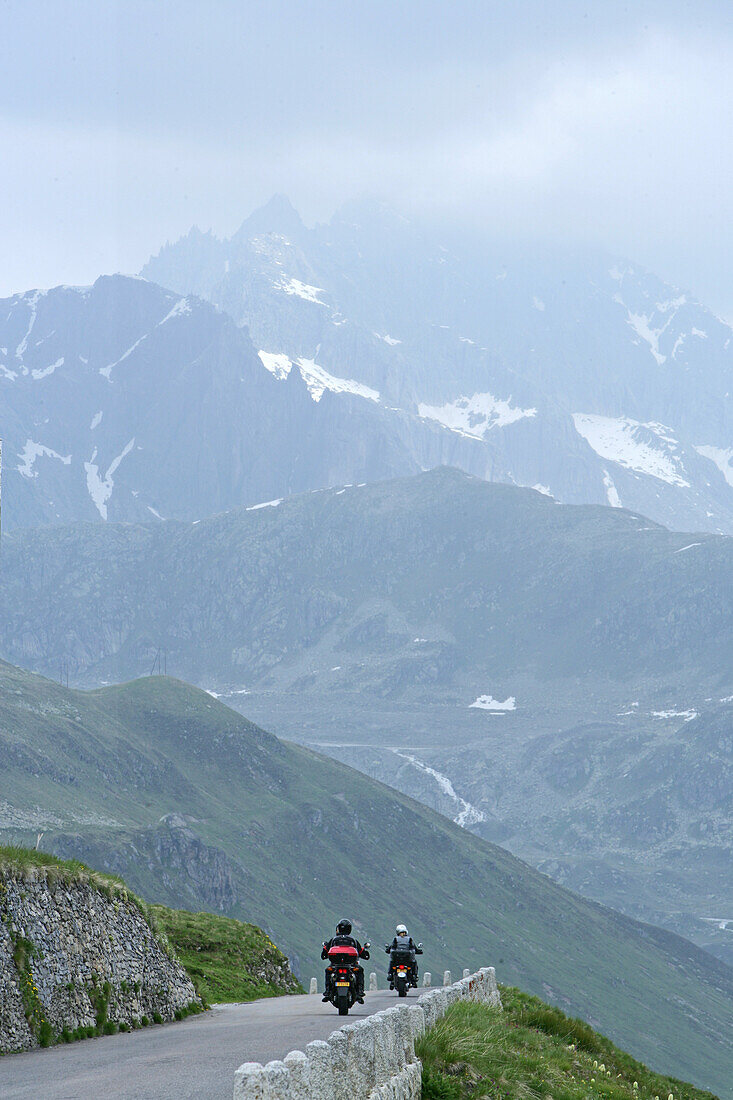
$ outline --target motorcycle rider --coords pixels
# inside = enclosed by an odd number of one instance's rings
[[[390,989],[394,989],[394,970],[393,953],[399,951],[408,952],[411,958],[412,978],[412,985],[417,988],[418,968],[416,958],[416,954],[422,954],[422,946],[415,943],[410,935],[406,926],[400,923],[396,928],[396,934],[391,944],[387,945],[385,949],[390,955],[390,963],[388,973]]]
[[[324,942],[321,956],[323,960],[328,959],[328,954],[331,948],[337,946],[349,946],[356,949],[360,958],[369,959],[369,952],[360,942],[351,935],[352,925],[348,919],[341,919],[336,926],[336,934],[329,941]],[[358,965],[354,967],[356,974],[356,999],[359,1004],[364,1004],[364,969]],[[322,1002],[330,1000],[330,992],[333,976],[331,971],[328,967],[325,972],[325,987]]]

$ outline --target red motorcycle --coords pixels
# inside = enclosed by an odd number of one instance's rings
[[[355,947],[343,945],[332,946],[328,953],[329,964],[327,971],[329,978],[327,986],[328,1000],[338,1009],[339,1015],[348,1015],[349,1010],[356,1001],[358,990],[359,953]],[[370,945],[367,941],[364,946],[362,957],[368,960],[369,956],[368,949]]]

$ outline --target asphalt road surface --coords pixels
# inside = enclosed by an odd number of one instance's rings
[[[399,1002],[396,994],[385,990],[366,994],[365,1006],[355,1005],[347,1018],[340,1017],[332,1006],[311,995],[273,998],[242,1004],[215,1006],[210,1012],[175,1023],[0,1058],[0,1100],[195,1100],[231,1100],[235,1070],[245,1061],[266,1062],[283,1056],[315,1039],[324,1039],[345,1023],[365,1017]],[[419,990],[411,990],[409,996],[416,999]]]

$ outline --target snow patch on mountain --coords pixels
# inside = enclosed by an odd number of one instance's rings
[[[396,346],[402,343],[402,341],[387,334],[383,335],[375,332],[374,334],[377,338],[381,340],[390,346]]]
[[[83,464],[86,474],[87,488],[92,500],[103,519],[107,521],[107,504],[112,494],[114,487],[113,476],[124,458],[129,454],[135,443],[135,438],[133,437],[118,456],[114,459],[108,468],[104,477],[100,476],[99,469],[96,463],[97,453],[97,448],[95,447],[90,461]]]
[[[39,380],[54,374],[55,370],[64,364],[64,357],[60,357],[57,361],[45,368],[41,369],[33,369],[31,373],[32,379]]]
[[[426,764],[413,755],[395,749],[391,749],[394,754],[409,763],[414,767],[434,779],[443,794],[449,797],[460,810],[453,819],[456,824],[465,827],[485,821],[485,815],[475,807],[457,794],[449,778]]]
[[[604,470],[603,483],[606,490],[606,495],[608,503],[611,507],[620,508],[622,505],[615,485],[610,475],[607,470]]]
[[[316,402],[320,401],[326,390],[338,394],[350,394],[376,402],[380,400],[380,392],[354,380],[334,376],[314,360],[302,357],[294,363],[285,353],[274,353],[261,350],[258,355],[265,368],[279,380],[286,380],[295,364],[307,386],[311,398]]]
[[[288,377],[293,364],[286,354],[270,353],[260,349],[258,356],[267,370],[271,373],[279,380],[283,380]]]
[[[192,308],[190,300],[186,297],[180,298],[166,316],[159,322],[158,327],[159,327],[176,317],[180,316],[184,316],[192,313]]]
[[[337,377],[332,375],[312,359],[299,358],[296,363],[314,401],[320,401],[325,391],[355,395],[378,403],[380,399],[379,392],[354,380]]]
[[[192,313],[192,306],[188,297],[180,298],[164,317],[156,324],[155,328],[161,327],[173,318],[180,316],[184,316]],[[113,369],[123,362],[147,339],[150,334],[146,332],[114,362],[104,367],[99,369],[99,374],[111,382],[111,373]]]
[[[698,717],[698,713],[695,709],[680,710],[671,709],[662,711],[653,711],[651,716],[658,719],[683,718],[686,723]]]
[[[14,382],[18,376],[17,372],[12,370],[8,368],[4,365],[0,363],[0,372],[2,372],[2,377],[9,381]]]
[[[667,329],[682,305],[686,304],[686,296],[682,295],[655,303],[655,311],[667,319],[657,327],[653,327],[655,313],[635,312],[623,300],[620,293],[615,293],[614,300],[625,309],[627,322],[639,338],[648,344],[652,355],[658,365],[663,365],[668,357],[660,351],[659,342],[660,338]],[[633,274],[632,270],[622,271],[613,268],[610,273],[620,284],[626,274]],[[676,340],[671,355],[675,356],[684,339],[684,335],[679,335]]]
[[[33,469],[37,457],[47,457],[58,460],[65,465],[71,465],[72,455],[62,456],[52,449],[28,438],[22,452],[17,455],[22,460],[16,467],[19,473],[26,478],[33,479],[38,477],[38,472]]]
[[[44,290],[36,290],[25,295],[21,295],[21,300],[26,301],[30,309],[30,314],[28,326],[25,335],[18,345],[15,354],[17,359],[22,362],[24,354],[27,349],[28,340],[34,327],[37,316],[37,308],[39,300],[48,293]]]
[[[504,713],[516,710],[516,699],[512,695],[502,702],[493,698],[489,693],[478,697],[474,702],[469,705],[469,709],[473,708],[496,712],[500,712]]]
[[[725,449],[706,445],[696,446],[695,449],[700,455],[710,460],[716,465],[723,475],[728,484],[733,488],[733,448],[729,448]]]
[[[573,418],[576,430],[600,457],[641,474],[652,476],[675,486],[689,488],[689,482],[681,475],[682,463],[676,454],[679,444],[666,426],[655,422],[642,423],[625,417],[613,418],[592,414],[574,413]]]
[[[319,288],[305,283],[297,279],[284,275],[272,285],[277,289],[283,290],[286,294],[299,297],[304,300],[321,305],[325,305],[317,295],[323,293],[323,288]]]
[[[103,417],[103,411],[98,411],[94,416],[90,424],[90,430],[95,430],[99,425]]]
[[[417,406],[420,417],[437,421],[450,430],[472,438],[483,439],[488,431],[496,427],[505,427],[522,419],[535,417],[537,412],[536,408],[524,409],[511,406],[511,397],[507,400],[497,398],[489,393],[477,393],[470,397],[461,396],[453,402],[440,406],[432,406],[422,403]]]
[[[246,508],[247,511],[252,511],[270,507],[276,507],[280,505],[284,498],[277,498],[269,501],[262,502]]]
[[[666,356],[660,353],[659,348],[659,338],[663,331],[665,326],[659,329],[652,329],[649,324],[651,318],[644,314],[636,314],[627,310],[627,319],[628,323],[642,340],[648,343],[652,354],[658,365],[662,365],[666,360]]]
[[[113,369],[128,358],[139,346],[143,341],[147,339],[148,333],[141,336],[132,346],[128,348],[120,358],[111,364],[99,369],[99,374],[111,382],[111,373]]]

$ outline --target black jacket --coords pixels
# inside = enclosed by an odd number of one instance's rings
[[[395,936],[392,942],[389,946],[390,953],[398,949],[407,950],[413,953],[417,953],[417,945],[413,940],[411,936],[409,937],[407,943],[402,940],[398,942],[398,938]]]
[[[330,940],[324,943],[321,956],[323,960],[327,959],[329,950],[335,946],[350,946],[356,948],[360,958],[369,959],[369,952],[363,948],[360,942],[351,936],[337,934]]]

